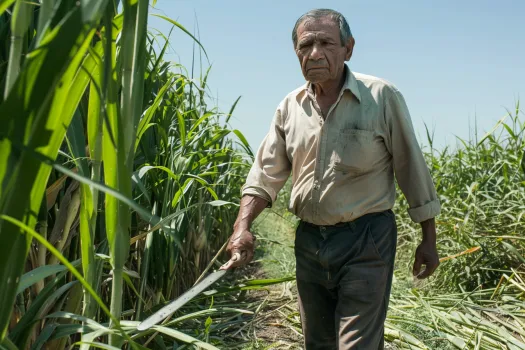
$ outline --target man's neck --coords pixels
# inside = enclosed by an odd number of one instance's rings
[[[346,73],[344,69],[342,73],[338,78],[333,80],[329,80],[322,83],[312,83],[312,87],[315,95],[322,98],[337,97],[339,94],[345,82],[346,78]]]

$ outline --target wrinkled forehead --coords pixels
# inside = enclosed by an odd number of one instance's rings
[[[297,34],[299,39],[307,37],[313,37],[338,38],[340,34],[340,30],[338,24],[334,20],[327,16],[320,18],[307,18],[303,21],[302,21],[297,30]]]

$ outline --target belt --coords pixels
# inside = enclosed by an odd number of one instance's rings
[[[304,221],[300,221],[305,225],[314,228],[321,228],[321,227],[326,229],[331,228],[339,228],[348,226],[351,222],[343,222],[337,223],[333,225],[318,225]]]
[[[322,230],[333,228],[340,228],[344,227],[353,226],[357,223],[356,222],[364,219],[367,217],[383,214],[387,214],[394,215],[392,210],[390,209],[384,211],[378,212],[374,212],[365,214],[359,217],[354,220],[346,222],[342,222],[331,225],[318,225],[302,220],[301,219],[301,223],[307,226],[314,228],[318,228]]]

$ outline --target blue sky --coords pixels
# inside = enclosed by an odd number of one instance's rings
[[[362,0],[358,1],[305,1],[175,0],[158,0],[154,13],[160,13],[175,19],[193,33],[197,18],[202,43],[207,51],[212,67],[209,80],[212,95],[222,110],[226,113],[237,97],[243,95],[230,123],[245,134],[252,147],[256,150],[267,132],[276,107],[286,94],[305,82],[291,42],[291,31],[297,18],[306,11],[320,6],[340,11],[348,20],[356,41],[354,54],[348,65],[354,71],[377,76],[393,82],[404,95],[411,112],[413,123],[420,140],[425,141],[425,123],[434,131],[436,145],[456,145],[455,136],[466,138],[473,133],[476,119],[480,135],[489,129],[514,106],[520,97],[525,98],[525,27],[523,20],[525,1],[518,0],[417,1],[413,0],[385,1]],[[166,58],[190,67],[192,55],[192,40],[175,28],[170,40],[171,46]],[[167,35],[172,25],[151,15],[148,27],[158,29]]]

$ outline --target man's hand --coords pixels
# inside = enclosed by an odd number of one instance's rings
[[[230,239],[226,250],[231,259],[219,268],[222,270],[225,270],[247,264],[253,259],[255,242],[256,238],[252,233],[245,229],[234,232]]]
[[[267,205],[268,201],[259,197],[248,195],[244,195],[241,200],[239,212],[233,229],[233,233],[229,240],[226,251],[231,259],[220,268],[221,270],[225,270],[247,264],[253,259],[254,251],[255,236],[250,231],[251,224]]]
[[[431,276],[439,265],[439,258],[436,247],[435,243],[422,242],[416,249],[414,266],[413,267],[413,275],[419,279],[423,279]],[[425,268],[422,272],[421,269],[422,265],[425,265]]]
[[[413,275],[419,279],[423,279],[432,275],[439,265],[439,258],[436,246],[436,230],[434,218],[421,222],[421,224],[423,235],[423,242],[417,247],[415,255],[415,261],[413,267]],[[425,265],[425,269],[421,271],[422,265]]]

